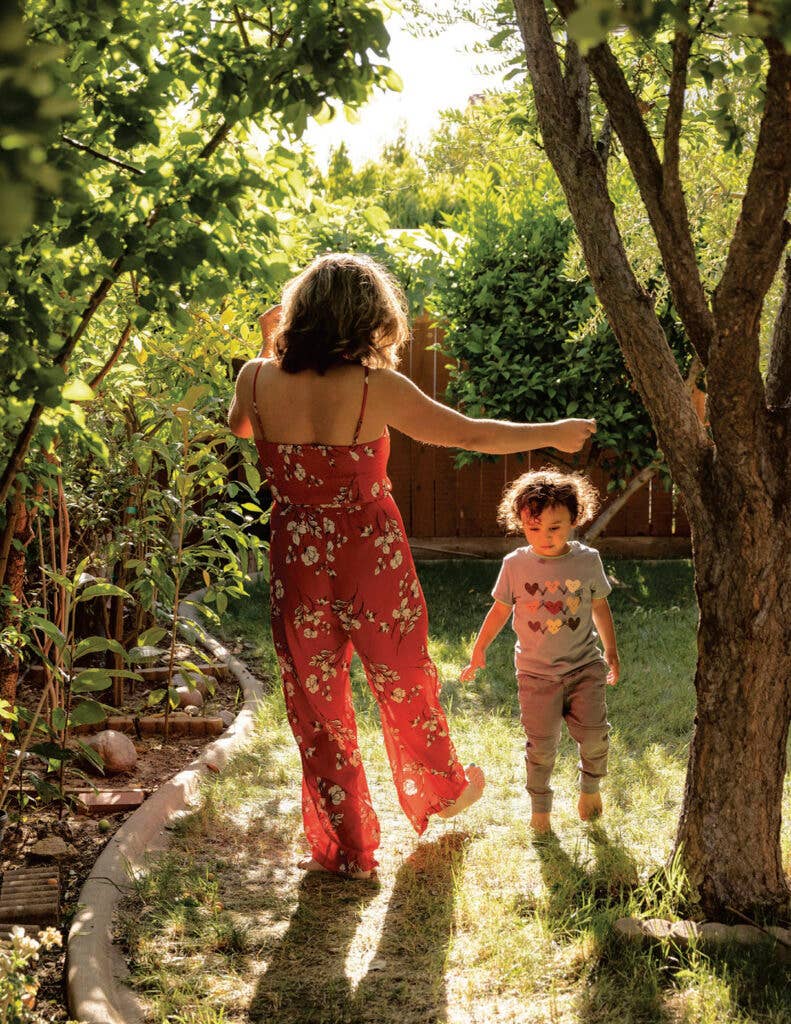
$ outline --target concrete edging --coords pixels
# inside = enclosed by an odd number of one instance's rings
[[[216,659],[225,661],[243,689],[244,703],[231,726],[184,769],[163,785],[142,804],[117,831],[100,854],[82,888],[67,942],[67,995],[70,1015],[81,1024],[143,1024],[144,1014],[136,995],[123,983],[129,972],[126,962],[113,941],[113,919],[118,900],[128,887],[131,874],[145,867],[152,853],[163,852],[169,843],[165,825],[174,815],[187,809],[197,796],[201,779],[209,772],[220,770],[253,732],[255,710],[263,691],[260,681],[214,638],[204,635],[200,640]],[[179,611],[183,619],[197,621],[197,612],[186,602]],[[199,590],[185,598],[185,602],[199,601],[205,590]]]

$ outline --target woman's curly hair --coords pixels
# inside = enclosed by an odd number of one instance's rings
[[[348,362],[374,367],[396,368],[401,348],[409,338],[406,298],[400,286],[387,270],[367,255],[352,253],[329,253],[318,257],[286,285],[282,297],[282,316],[274,341],[275,358],[283,371],[293,373],[310,368],[322,375],[332,366]]]
[[[538,518],[547,507],[564,506],[568,508],[573,526],[580,526],[592,519],[599,507],[599,494],[589,478],[578,472],[562,472],[548,466],[539,470],[527,472],[516,479],[505,490],[498,508],[497,522],[509,533],[523,533],[522,512],[527,509],[530,518]]]

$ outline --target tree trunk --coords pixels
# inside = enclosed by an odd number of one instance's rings
[[[7,547],[3,544],[2,570],[0,574],[0,588],[8,588],[7,593],[16,603],[3,603],[0,612],[0,628],[4,629],[16,624],[24,586],[26,547],[32,536],[32,528],[35,512],[20,495],[9,503],[9,517],[4,539],[9,542]],[[17,685],[19,672],[19,653],[15,645],[0,646],[0,697],[13,707],[16,702]],[[0,737],[0,781],[5,769],[8,742]]]
[[[787,584],[791,576],[791,518],[785,509],[778,520],[768,499],[763,508],[746,508],[744,495],[735,487],[716,486],[708,496],[707,507],[717,510],[704,523],[696,516],[692,522],[697,600],[700,608],[696,681],[697,707],[683,803],[676,844],[707,917],[723,920],[744,914],[765,919],[787,918],[791,908],[788,884],[783,871],[780,842],[782,800],[791,705],[791,595]]]

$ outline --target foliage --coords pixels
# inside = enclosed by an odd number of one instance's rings
[[[5,164],[0,185],[9,188],[9,202],[24,188],[29,199],[19,205],[18,243],[0,256],[0,283],[6,296],[0,311],[0,329],[7,338],[0,401],[3,454],[7,454],[37,405],[48,409],[38,439],[46,449],[62,421],[75,415],[66,384],[65,362],[76,344],[106,357],[126,318],[142,329],[157,309],[185,328],[189,322],[186,302],[211,303],[227,295],[229,279],[244,283],[282,279],[284,269],[276,211],[304,191],[304,181],[283,139],[303,132],[309,116],[331,116],[333,103],[360,104],[374,85],[398,85],[382,59],[388,40],[381,11],[362,0],[337,5],[293,2],[248,3],[242,16],[231,2],[208,7],[154,4],[151,0],[114,0],[88,8],[74,0],[26,5],[26,36],[16,17],[5,55],[20,71],[6,80],[18,121],[30,119],[31,137],[13,134],[3,143],[10,154],[30,144],[28,163]],[[59,96],[69,86],[74,103],[36,105],[34,94]],[[109,295],[104,332],[86,330]],[[254,218],[242,217],[241,201],[246,196],[254,200]],[[257,126],[257,147],[245,144],[253,120]]]
[[[571,278],[564,271],[573,231],[552,175],[538,175],[534,189],[515,192],[501,185],[494,170],[470,183],[467,215],[457,221],[462,240],[451,247],[452,257],[435,283],[430,305],[446,331],[443,348],[453,359],[447,398],[475,416],[534,422],[574,416],[594,416],[598,424],[594,455],[602,455],[616,475],[613,485],[625,486],[632,473],[659,458],[651,423],[629,379],[619,347],[605,322],[591,316],[596,302],[588,279]],[[674,335],[680,361],[688,362],[689,356],[669,309],[664,318],[670,333]],[[460,453],[460,464],[477,458],[473,453]]]
[[[441,227],[447,215],[452,214],[461,208],[462,200],[458,186],[449,170],[438,168],[429,169],[425,156],[410,149],[403,129],[394,141],[384,146],[378,159],[366,161],[358,171],[354,169],[344,144],[332,152],[327,172],[322,182],[325,199],[336,200],[349,196],[365,199],[384,210],[393,228],[412,229],[426,226]]]
[[[32,962],[39,960],[39,950],[60,946],[62,942],[60,932],[53,928],[44,928],[36,938],[26,935],[24,928],[15,925],[11,930],[10,948],[0,951],[0,1016],[5,1024],[22,1024],[33,1019],[32,1015],[38,986],[30,972]]]

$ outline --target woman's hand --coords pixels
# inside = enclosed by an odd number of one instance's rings
[[[278,304],[272,307],[259,317],[259,323],[262,333],[263,343],[259,354],[259,358],[265,358],[273,355],[273,339],[276,331],[280,324],[282,313],[282,305]]]
[[[568,419],[557,421],[552,425],[555,435],[551,443],[553,447],[563,452],[572,453],[579,451],[590,437],[597,431],[597,425],[595,419]]]

